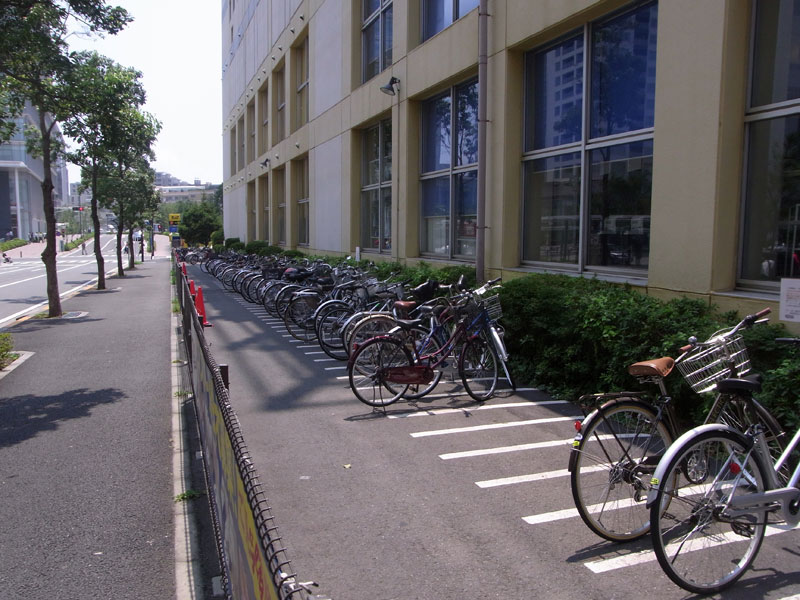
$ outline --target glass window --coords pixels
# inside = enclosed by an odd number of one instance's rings
[[[653,126],[654,114],[657,5],[653,4],[624,14],[592,29],[591,91],[591,138],[599,137],[632,131]]]
[[[581,154],[575,152],[526,162],[524,166],[525,190],[525,221],[523,225],[523,260],[577,264],[579,247],[580,192],[581,182]]]
[[[430,99],[422,104],[422,167],[421,226],[420,251],[424,253],[452,257],[475,258],[475,236],[477,212],[477,81],[472,81],[452,88],[447,94]]]
[[[423,42],[452,24],[456,20],[462,17],[479,5],[479,0],[422,0],[422,32]]]
[[[762,106],[793,99],[800,98],[800,0],[772,0],[758,2],[756,8],[756,18],[751,93],[751,106]]]
[[[308,121],[309,105],[309,40],[307,36],[302,43],[294,49],[296,93],[296,111],[294,119],[294,130],[298,129]]]
[[[422,150],[423,162],[423,172],[429,172],[449,168],[451,161],[451,97],[449,94],[424,103],[422,115],[423,146]]]
[[[653,141],[649,140],[640,142],[611,146],[590,151],[590,191],[589,210],[590,229],[588,239],[588,264],[599,266],[647,267],[649,261],[650,211]]]
[[[364,0],[362,24],[362,82],[366,82],[391,65],[392,61],[392,27],[393,23],[392,0]]]
[[[522,261],[555,263],[571,270],[600,269],[646,270],[649,262],[649,247],[657,14],[657,2],[647,2],[603,20],[585,25],[581,30],[525,57],[525,152],[523,170]]]
[[[360,236],[360,244],[363,250],[381,252],[391,251],[391,162],[392,158],[391,145],[391,121],[386,119],[363,132],[362,145],[362,178]]]
[[[777,290],[777,285],[781,278],[800,278],[800,0],[760,0],[756,3],[751,65],[751,106],[746,119],[746,163],[739,268],[739,285]]]

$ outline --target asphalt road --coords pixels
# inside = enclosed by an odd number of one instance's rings
[[[575,514],[566,468],[576,409],[569,403],[556,401],[533,389],[502,393],[481,407],[452,383],[439,385],[434,394],[416,404],[395,404],[384,415],[358,402],[348,388],[342,363],[332,361],[315,346],[294,341],[262,308],[246,302],[197,268],[189,266],[189,276],[202,286],[208,317],[213,326],[205,332],[216,362],[230,365],[231,402],[240,420],[251,456],[264,484],[284,542],[301,580],[313,579],[334,599],[509,599],[552,598],[573,600],[646,597],[657,600],[688,597],[663,575],[649,547],[649,539],[624,545],[609,544],[592,534]],[[754,566],[725,598],[784,598],[800,593],[800,530],[768,537]]]

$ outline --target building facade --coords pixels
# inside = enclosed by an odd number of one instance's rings
[[[28,126],[38,127],[38,112],[27,103],[21,116],[16,119],[16,131],[11,139],[0,146],[0,239],[8,237],[27,239],[44,234],[46,229],[41,183],[45,177],[42,159],[32,157],[27,151],[24,129]],[[55,207],[61,207],[68,198],[68,178],[66,164],[62,157],[52,163],[53,196]],[[56,125],[53,136],[60,137],[60,131]]]
[[[485,186],[485,263],[487,275],[509,277],[530,272],[568,273],[630,283],[659,298],[684,294],[745,311],[777,303],[781,279],[800,275],[800,186],[792,155],[800,136],[800,0],[488,0],[488,15],[479,15],[478,0],[223,0],[224,236],[255,239],[315,253],[365,255],[394,260],[439,264],[475,262],[479,185]],[[488,27],[485,162],[479,166],[479,26],[484,18]]]

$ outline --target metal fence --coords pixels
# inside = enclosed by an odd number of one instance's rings
[[[209,499],[223,574],[223,587],[226,597],[234,600],[271,599],[323,600],[323,596],[311,595],[309,589],[312,584],[299,582],[277,532],[275,521],[247,448],[239,422],[232,407],[223,372],[210,354],[184,266],[175,262],[176,294],[180,305],[183,346],[198,418]]]

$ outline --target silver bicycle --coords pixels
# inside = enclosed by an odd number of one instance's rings
[[[800,520],[800,464],[792,466],[790,457],[800,446],[800,428],[777,459],[773,459],[765,427],[757,422],[743,430],[725,424],[716,423],[702,425],[686,432],[671,446],[660,460],[653,476],[647,502],[650,511],[651,535],[655,553],[662,568],[672,581],[688,591],[702,594],[715,593],[729,586],[741,577],[754,560],[768,531],[777,532],[795,527]],[[747,398],[758,391],[758,383],[748,379],[727,379],[716,384],[721,391]],[[790,339],[793,344],[800,344],[800,339]]]

